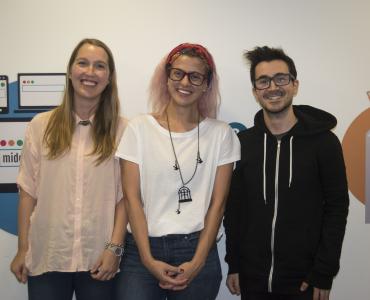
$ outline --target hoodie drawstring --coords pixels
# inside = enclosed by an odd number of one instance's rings
[[[292,162],[293,156],[292,158],[293,154],[293,136],[291,136],[290,139],[290,158],[289,175],[289,188],[290,188],[292,180]]]
[[[264,133],[264,152],[263,169],[263,193],[265,204],[267,204],[266,195],[266,151],[267,135],[268,134]]]
[[[266,161],[267,135],[268,134],[264,133],[264,147],[263,166],[263,195],[265,203],[266,204],[267,204],[266,195]],[[289,142],[290,147],[289,149],[290,153],[289,160],[289,187],[290,189],[291,185],[293,173],[292,167],[293,163],[293,136],[291,136]]]

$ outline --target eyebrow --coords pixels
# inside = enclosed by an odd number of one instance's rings
[[[80,60],[84,60],[88,61],[90,60],[84,57],[78,57],[74,60],[78,61]],[[107,62],[100,60],[96,60],[98,61],[94,61],[94,63],[102,63],[106,65],[108,65],[108,62]]]
[[[264,78],[272,78],[278,75],[290,75],[290,73],[285,73],[280,72],[276,73],[271,76],[266,75],[262,75],[257,78],[256,79],[256,80]]]

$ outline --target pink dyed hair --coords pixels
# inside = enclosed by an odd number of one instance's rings
[[[155,70],[150,83],[149,92],[149,102],[153,114],[162,114],[165,110],[171,98],[168,92],[167,84],[168,78],[167,73],[167,69],[173,61],[182,55],[200,58],[211,72],[211,80],[208,85],[207,91],[203,94],[202,98],[198,101],[198,109],[201,115],[204,117],[216,118],[220,103],[219,82],[218,77],[213,59],[210,53],[203,46],[195,44],[185,43],[187,44],[181,44],[173,49],[170,53],[163,58],[158,65]],[[181,51],[195,49],[197,51],[181,53],[183,52]],[[176,55],[175,59],[171,59]]]

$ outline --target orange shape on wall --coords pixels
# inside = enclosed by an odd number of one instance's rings
[[[365,171],[366,148],[366,135],[370,128],[370,108],[369,108],[363,112],[351,123],[344,136],[342,144],[346,166],[348,182],[350,191],[357,199],[363,203],[365,203],[365,177],[366,169]],[[367,92],[369,99],[370,101],[370,92]]]

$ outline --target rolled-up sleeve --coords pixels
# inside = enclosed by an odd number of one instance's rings
[[[17,185],[34,198],[37,199],[37,180],[40,168],[40,152],[36,149],[38,148],[37,143],[39,140],[39,133],[40,134],[37,130],[35,122],[31,121],[28,125],[26,129],[24,143],[22,150],[21,159],[18,176],[17,177]],[[38,134],[35,134],[36,131]]]

